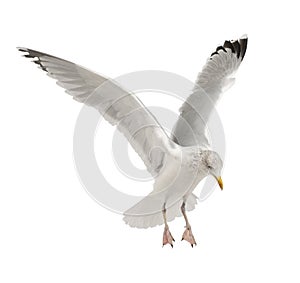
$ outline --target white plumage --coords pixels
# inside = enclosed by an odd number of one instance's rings
[[[227,41],[212,54],[198,76],[193,92],[184,103],[180,109],[180,117],[174,127],[172,138],[169,138],[156,119],[140,100],[132,93],[124,89],[115,82],[86,69],[71,62],[40,52],[25,48],[19,48],[19,50],[26,53],[25,57],[34,58],[34,62],[38,65],[76,100],[97,109],[104,117],[108,121],[122,132],[143,161],[148,170],[155,179],[153,191],[133,207],[124,213],[124,221],[132,227],[145,228],[165,223],[165,228],[163,244],[172,244],[173,238],[169,232],[167,222],[178,216],[184,215],[187,228],[182,238],[196,245],[186,216],[185,211],[194,209],[197,199],[192,192],[201,180],[209,174],[213,175],[222,187],[220,176],[222,167],[222,162],[218,154],[210,150],[205,128],[212,110],[223,91],[233,84],[234,80],[232,76],[239,66],[245,55],[247,44],[247,37],[243,36],[238,41]]]

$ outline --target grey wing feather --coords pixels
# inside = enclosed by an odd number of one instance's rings
[[[134,94],[125,90],[115,82],[86,69],[78,65],[51,55],[26,48],[17,48],[21,51],[26,53],[24,56],[28,58],[33,58],[35,63],[51,77],[57,80],[57,84],[62,87],[76,100],[97,109],[103,116],[107,120],[113,125],[117,125],[118,130],[122,132],[135,150],[143,160],[148,170],[152,175],[156,175],[162,166],[164,159],[165,153],[168,149],[170,141],[161,126],[152,114]]]
[[[223,92],[233,85],[234,81],[233,75],[240,65],[246,53],[248,39],[247,36],[243,36],[239,39],[234,41],[225,41],[223,45],[218,47],[211,55],[208,59],[206,64],[200,72],[196,81],[195,87],[192,93],[185,102],[180,109],[180,116],[173,129],[173,140],[183,146],[202,145],[209,146],[209,143],[206,131],[206,125],[211,114],[222,92]]]

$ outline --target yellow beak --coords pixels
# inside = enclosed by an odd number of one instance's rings
[[[219,178],[216,178],[219,185],[222,191],[223,189],[223,182],[221,177],[217,177]]]

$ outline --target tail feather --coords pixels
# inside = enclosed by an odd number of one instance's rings
[[[132,227],[139,228],[146,228],[153,227],[164,224],[163,216],[161,211],[151,214],[146,214],[142,215],[142,213],[137,214],[137,210],[138,211],[142,212],[143,206],[147,206],[148,196],[147,196],[132,208],[125,212],[123,220],[127,224]],[[182,204],[182,201],[179,201],[167,209],[166,216],[168,222],[173,221],[177,217],[182,216],[180,208]],[[194,209],[197,203],[197,198],[193,193],[187,198],[186,205],[186,211],[190,211]]]

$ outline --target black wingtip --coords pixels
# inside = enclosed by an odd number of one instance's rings
[[[217,47],[216,51],[211,54],[210,58],[211,60],[213,56],[219,54],[220,49],[221,50],[225,52],[227,52],[226,49],[230,49],[232,53],[236,54],[237,58],[243,60],[244,57],[246,52],[248,39],[247,35],[243,35],[237,40],[232,40],[230,41],[226,40],[222,46]]]
[[[228,41],[226,40],[223,45],[224,48],[227,49],[225,48],[231,49],[232,53],[235,53],[235,49],[234,46],[231,41]]]
[[[28,52],[28,49],[23,47],[16,47],[17,49],[18,50],[22,52]]]
[[[17,48],[20,52],[24,52],[25,54],[22,56],[26,58],[30,58],[35,59],[32,62],[38,65],[42,70],[47,72],[47,70],[43,65],[40,59],[40,56],[44,55],[40,52],[30,49],[23,47],[17,47]]]
[[[240,42],[239,44],[238,40],[233,41],[231,42],[234,48],[235,52],[237,56],[238,59],[240,56]]]
[[[220,54],[216,51],[214,52],[209,56],[212,57],[215,55],[217,55]]]
[[[222,51],[227,52],[225,48],[222,46],[218,46],[216,50],[217,53],[219,50],[224,50]]]
[[[239,40],[240,47],[241,51],[241,59],[242,61],[244,57],[247,49],[248,38],[247,35],[243,35]]]

